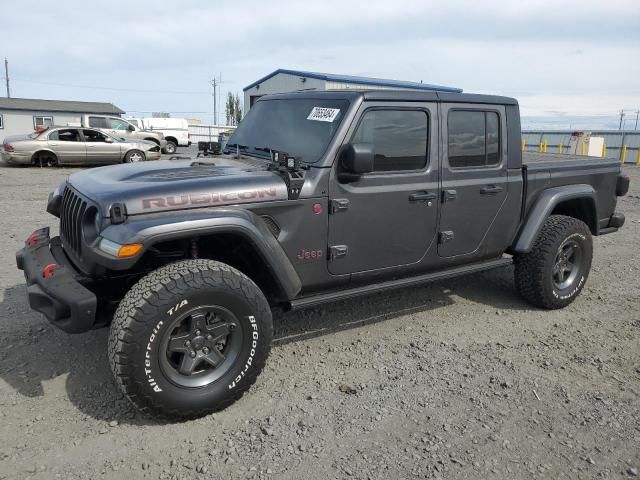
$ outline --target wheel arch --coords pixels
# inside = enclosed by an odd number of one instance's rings
[[[42,148],[33,153],[31,157],[31,163],[34,164],[39,155],[45,154],[49,156],[53,156],[56,160],[57,161],[59,161],[57,156],[53,150],[44,148]]]
[[[159,146],[160,145],[160,141],[157,139],[153,137],[146,137],[148,138],[144,138],[144,140],[153,142],[154,143]]]
[[[518,253],[528,253],[531,249],[542,228],[544,223],[551,214],[564,215],[579,219],[587,225],[593,235],[598,235],[599,229],[597,218],[597,208],[595,191],[591,185],[582,184],[549,188],[543,192],[530,210],[512,245],[512,251]]]
[[[178,141],[176,137],[172,136],[165,136],[165,140],[168,142],[172,142],[178,145]]]
[[[143,243],[145,252],[138,258],[115,261],[111,267],[120,270],[132,269],[136,264],[145,266],[152,256],[172,251],[177,254],[182,251],[187,259],[194,253],[191,249],[194,240],[198,257],[220,261],[240,270],[252,279],[265,293],[270,299],[278,303],[293,299],[301,289],[301,280],[286,254],[264,221],[258,216],[249,211],[238,209],[227,209],[208,215],[202,213],[191,215],[183,213],[178,217],[159,217],[110,226],[102,232],[101,236],[121,244],[130,243]],[[175,256],[167,261],[179,259]]]

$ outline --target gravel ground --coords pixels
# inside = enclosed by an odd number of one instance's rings
[[[115,389],[106,359],[107,329],[72,337],[58,330],[28,307],[22,275],[15,267],[14,253],[35,228],[56,223],[44,210],[47,194],[74,169],[0,168],[0,238],[2,242],[0,280],[0,478],[33,479],[144,478],[163,479],[222,478],[361,479],[432,478],[634,478],[640,474],[640,448],[640,169],[628,168],[632,181],[630,194],[621,200],[618,209],[627,215],[627,224],[619,233],[595,239],[593,271],[581,296],[565,310],[550,312],[534,309],[515,294],[512,267],[294,313],[275,313],[276,341],[266,368],[251,391],[224,412],[186,423],[159,423],[139,415]]]

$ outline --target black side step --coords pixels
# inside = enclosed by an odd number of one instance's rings
[[[457,276],[491,269],[510,265],[514,261],[509,257],[460,266],[441,271],[429,273],[417,276],[394,280],[337,291],[300,297],[291,301],[290,306],[292,310],[296,310],[331,302],[342,300],[358,296],[370,294],[381,291],[427,283]]]

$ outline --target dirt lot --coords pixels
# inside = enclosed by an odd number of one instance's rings
[[[227,410],[200,420],[178,424],[158,423],[137,414],[113,386],[106,356],[106,329],[74,337],[59,331],[28,307],[22,275],[15,267],[14,253],[29,233],[39,226],[57,224],[44,210],[47,195],[72,169],[0,168],[0,380],[0,478],[41,479],[133,478],[176,479],[209,478],[380,479],[413,478],[632,478],[640,473],[640,169],[631,167],[632,190],[618,207],[628,218],[621,232],[596,239],[592,274],[580,298],[564,311],[545,312],[531,307],[516,296],[509,268],[295,313],[276,313],[276,343],[266,369],[250,392]]]

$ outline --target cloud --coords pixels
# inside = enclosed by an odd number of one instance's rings
[[[522,2],[487,0],[481,2],[420,0],[369,1],[364,8],[361,2],[329,0],[321,2],[280,1],[208,2],[189,0],[178,2],[141,0],[136,2],[116,0],[109,2],[46,2],[35,8],[27,3],[9,2],[3,8],[3,36],[0,54],[10,58],[15,96],[112,101],[126,110],[210,112],[214,106],[210,94],[153,93],[159,91],[208,92],[211,76],[222,74],[221,92],[240,90],[252,81],[280,67],[411,80],[460,86],[466,90],[517,96],[531,111],[584,109],[587,104],[610,110],[638,105],[640,64],[630,59],[640,58],[640,32],[636,25],[640,12],[640,2],[633,0],[601,2],[535,0]],[[112,90],[97,90],[29,82],[105,86]],[[556,106],[535,103],[554,94]],[[604,92],[616,92],[606,101],[602,102]],[[125,91],[147,89],[149,93]]]

